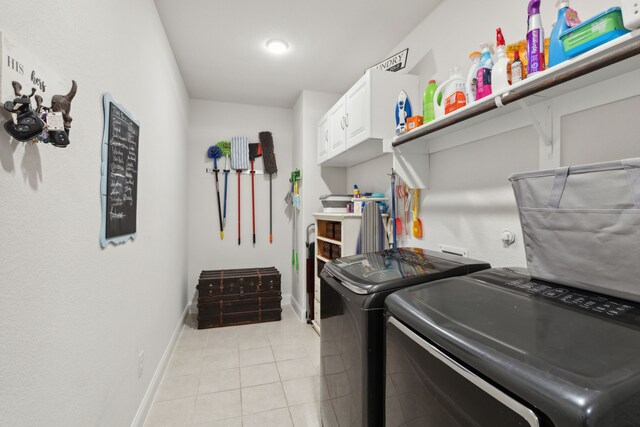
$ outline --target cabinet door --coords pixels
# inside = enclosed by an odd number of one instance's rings
[[[325,114],[318,124],[317,131],[317,161],[319,165],[328,158],[329,152],[329,135],[328,114]]]
[[[371,137],[371,104],[370,75],[366,74],[346,93],[346,120],[347,139],[346,144],[348,149]],[[389,110],[393,112],[393,105],[391,105]]]
[[[342,97],[334,107],[329,111],[329,158],[344,151],[346,149],[345,112],[345,97]]]

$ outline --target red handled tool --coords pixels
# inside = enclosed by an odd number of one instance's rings
[[[253,244],[256,245],[256,233],[255,210],[255,172],[254,167],[255,159],[262,156],[261,144],[257,143],[249,144],[249,156],[251,167],[251,174],[252,196],[252,216]]]
[[[237,171],[238,183],[238,245],[241,245],[241,190],[240,192],[241,184],[241,176],[242,170],[248,169],[249,165],[249,140],[245,137],[233,137],[231,140],[231,168]]]

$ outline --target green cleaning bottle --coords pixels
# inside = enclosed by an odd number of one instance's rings
[[[426,88],[424,93],[423,104],[423,123],[427,123],[431,121],[435,120],[435,113],[433,100],[437,87],[435,80],[430,80]]]

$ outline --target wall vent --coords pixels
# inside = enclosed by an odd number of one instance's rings
[[[440,243],[439,248],[442,253],[459,256],[468,258],[469,256],[469,250],[464,248],[460,248],[442,244],[441,245]]]

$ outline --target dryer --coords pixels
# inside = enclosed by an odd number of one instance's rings
[[[640,426],[640,304],[616,298],[533,279],[522,269],[491,269],[463,277],[450,278],[398,291],[386,298],[387,398],[386,402],[387,426],[456,427],[466,426],[485,427],[537,426],[574,427],[582,426],[615,427]]]

